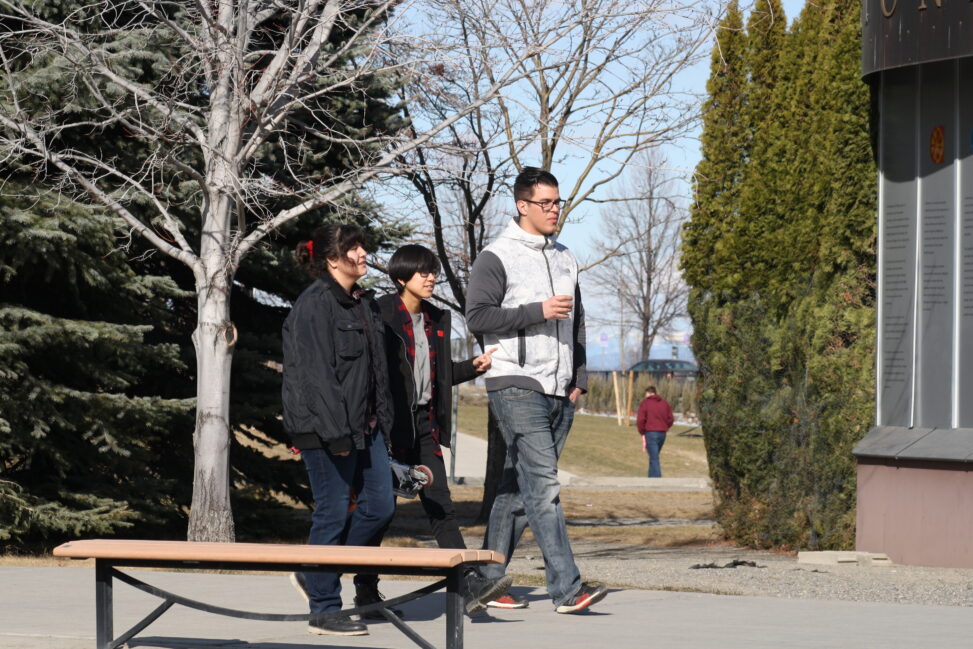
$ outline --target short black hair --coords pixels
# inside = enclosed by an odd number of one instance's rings
[[[657,394],[657,390],[655,386],[654,385],[650,385],[646,387],[645,392],[648,393],[653,394]]]
[[[423,274],[432,273],[438,274],[441,268],[440,260],[433,252],[423,246],[416,244],[407,244],[397,249],[390,259],[388,267],[388,275],[398,292],[402,293],[404,286],[399,282],[406,283],[418,272]]]
[[[529,200],[533,195],[534,187],[538,185],[546,185],[554,187],[558,187],[558,181],[554,175],[548,171],[535,167],[528,166],[523,168],[516,178],[514,185],[514,195],[515,201],[524,200]]]

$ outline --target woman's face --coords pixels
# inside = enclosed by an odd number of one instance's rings
[[[432,296],[435,286],[437,273],[426,273],[416,272],[404,285],[403,293],[408,293],[420,299],[427,299]]]
[[[356,280],[362,277],[366,274],[367,270],[366,264],[367,252],[361,245],[357,246],[349,250],[344,257],[337,259],[334,267],[333,272],[339,273],[351,279]]]

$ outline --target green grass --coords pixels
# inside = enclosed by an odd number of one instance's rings
[[[578,414],[575,420],[559,465],[564,469],[577,475],[589,477],[606,477],[610,476],[639,477],[645,476],[647,467],[647,456],[642,452],[641,439],[633,426],[618,426],[615,418]],[[670,430],[661,454],[662,471],[665,477],[708,477],[708,470],[702,437],[681,437],[677,434],[692,427],[676,425]],[[462,403],[459,409],[458,431],[486,439],[487,419],[487,406]],[[696,428],[692,433],[700,434],[701,430]]]

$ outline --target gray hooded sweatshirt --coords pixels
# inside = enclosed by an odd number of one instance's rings
[[[500,236],[479,254],[471,272],[467,295],[466,320],[471,333],[483,335],[485,349],[499,347],[492,357],[492,367],[485,375],[487,391],[494,391],[509,387],[519,387],[554,396],[566,396],[571,387],[586,389],[584,313],[578,281],[578,264],[572,253],[551,236],[533,235],[526,232],[512,219]],[[574,307],[570,318],[544,320],[542,302],[555,295],[574,295]]]

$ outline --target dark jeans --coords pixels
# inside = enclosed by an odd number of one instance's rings
[[[417,439],[410,462],[426,465],[431,471],[433,476],[433,483],[425,487],[419,492],[420,501],[427,516],[435,539],[440,548],[467,548],[459,528],[455,514],[455,507],[451,498],[444,461],[439,446],[433,438],[431,434],[427,407],[420,406],[416,415]]]
[[[437,455],[438,445],[432,437],[428,415],[428,406],[421,406],[417,409],[415,419],[417,438],[411,453],[407,456],[396,458],[402,461],[413,464],[423,464],[431,470],[433,478],[432,484],[422,488],[419,493],[419,499],[427,516],[435,539],[440,548],[466,548],[455,514],[455,507],[451,498],[444,461],[441,454]],[[354,578],[355,585],[374,586],[378,584],[378,574],[361,574]],[[380,545],[388,524],[367,545]]]
[[[386,527],[394,512],[394,502],[388,456],[382,433],[378,431],[373,435],[367,435],[365,450],[352,450],[348,456],[335,456],[322,449],[304,450],[301,454],[306,467],[315,504],[308,543],[314,545],[367,545],[379,531]],[[305,575],[311,614],[339,610],[342,604],[340,592],[340,575],[336,573],[308,572]],[[349,516],[348,511],[351,490],[357,494],[357,506]]]
[[[544,556],[548,592],[557,607],[574,596],[581,587],[580,574],[574,560],[559,497],[560,489],[557,474],[557,463],[573,421],[574,405],[565,397],[555,397],[529,390],[512,387],[489,393],[490,406],[507,446],[507,458],[490,517],[486,542],[488,549],[503,553],[509,559],[525,527],[528,523]],[[487,577],[495,579],[504,573],[505,565],[489,564],[481,570]]]
[[[645,441],[645,446],[649,457],[648,478],[657,478],[662,477],[660,461],[659,462],[660,453],[666,439],[666,432],[648,431],[643,434]]]

